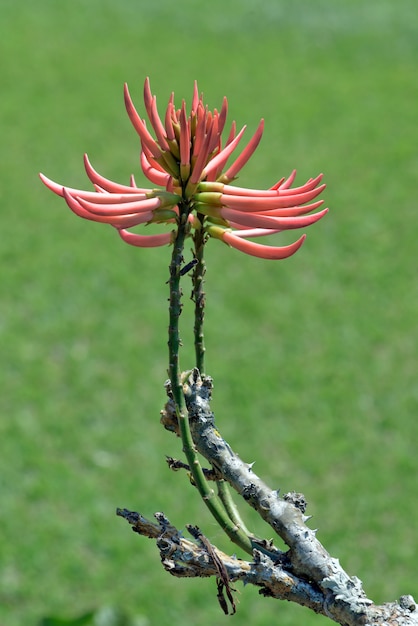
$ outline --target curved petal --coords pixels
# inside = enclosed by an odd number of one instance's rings
[[[228,221],[230,220],[236,223],[247,227],[258,228],[267,228],[283,230],[287,230],[303,228],[307,227],[321,219],[328,211],[327,208],[314,214],[310,215],[291,217],[272,217],[257,213],[242,212],[226,208],[222,208],[220,212],[221,217]]]
[[[153,215],[152,211],[121,216],[105,216],[93,214],[82,206],[78,200],[70,195],[64,187],[64,197],[70,209],[78,216],[88,220],[103,223],[110,224],[116,227],[124,228],[129,228],[140,224],[149,222],[152,219]]]
[[[283,186],[279,186],[276,190],[284,195],[288,195],[301,193],[309,191],[315,188],[319,184],[323,177],[322,172],[314,178],[310,178],[307,182],[302,185],[298,187],[288,187],[284,188]]]
[[[283,177],[278,181],[271,187],[269,188],[272,190],[277,190],[285,181],[285,177]]]
[[[139,235],[135,233],[132,233],[122,228],[118,230],[120,237],[127,243],[134,246],[141,247],[157,247],[171,244],[172,236],[172,232],[158,234],[154,235]]]
[[[284,190],[280,186],[276,188],[275,186],[267,190],[247,188],[238,186],[219,183],[214,183],[212,186],[211,183],[202,183],[202,190],[206,187],[208,191],[211,190],[221,191],[226,194],[234,196],[263,197],[275,197],[295,195],[305,193],[311,191],[316,188],[319,183],[323,178],[323,174],[319,174],[317,177],[308,181],[302,186]]]
[[[92,166],[87,154],[84,154],[84,164],[87,175],[92,183],[97,184],[108,192],[111,193],[135,193],[142,192],[146,193],[152,190],[140,188],[134,188],[131,186],[116,183],[104,177],[97,172]]]
[[[171,176],[159,166],[155,167],[151,164],[143,150],[141,150],[140,159],[140,163],[144,174],[153,184],[165,186],[168,182]]]
[[[320,207],[324,202],[322,199],[317,201],[306,205],[275,209],[266,211],[262,213],[267,216],[278,217],[292,217],[300,215],[305,215]]]
[[[147,112],[149,119],[151,119],[152,101],[153,98],[150,86],[150,82],[149,77],[146,77],[145,82],[144,80],[143,96],[145,108]]]
[[[262,212],[275,209],[291,207],[309,202],[321,193],[326,185],[320,185],[320,186],[304,193],[289,195],[261,196],[256,197],[250,196],[239,196],[222,193],[220,200],[223,205],[238,210],[252,212]]]
[[[191,108],[191,113],[195,113],[197,109],[199,102],[199,98],[198,85],[196,80],[195,79],[194,84],[193,94]]]
[[[196,160],[202,149],[205,138],[206,132],[206,121],[207,111],[200,102],[196,112],[196,127],[194,137],[193,146],[193,150],[192,155]]]
[[[188,166],[190,163],[190,130],[188,121],[186,113],[186,107],[185,102],[183,99],[180,115],[180,158],[181,166]]]
[[[295,179],[297,172],[295,168],[291,173],[288,178],[281,182],[281,183],[278,188],[284,189],[288,189],[293,183]]]
[[[230,156],[237,146],[242,137],[245,131],[246,127],[245,125],[241,130],[236,137],[221,150],[216,156],[212,158],[206,166],[201,174],[194,182],[198,182],[199,178],[204,178],[214,171],[223,168],[226,162]]]
[[[166,109],[165,118],[165,129],[168,141],[174,141],[176,138],[173,128],[174,106],[174,92],[172,92]]]
[[[203,135],[203,139],[201,143],[200,150],[192,167],[192,172],[189,181],[192,184],[196,184],[200,179],[210,153],[209,150],[212,140],[212,133],[210,132],[205,135]],[[196,132],[196,138],[198,135],[197,130]]]
[[[262,136],[264,128],[264,119],[261,120],[253,136],[243,151],[225,173],[223,176],[227,180],[233,180],[237,174],[244,166],[257,148]]]
[[[126,109],[129,117],[142,142],[149,148],[155,158],[160,158],[162,155],[162,151],[147,129],[145,124],[138,114],[131,98],[127,84],[125,82],[124,89],[124,96]]]
[[[228,101],[226,97],[225,98],[224,96],[222,105],[221,110],[219,113],[218,126],[218,131],[221,135],[225,126],[228,110]]]
[[[165,129],[158,113],[156,101],[156,96],[153,96],[152,100],[151,109],[151,115],[150,120],[160,146],[165,152],[170,150],[169,144],[168,146]]]
[[[239,230],[234,231],[234,235],[238,237],[245,238],[253,238],[263,236],[267,236],[275,234],[281,232],[281,229],[276,230],[257,228],[249,229],[241,228],[237,225],[234,224],[233,228],[239,228]]]
[[[64,197],[64,191],[65,187],[53,181],[41,173],[38,174],[42,182],[52,191],[59,196]],[[86,193],[81,190],[70,188],[66,188],[70,193],[81,194]],[[92,194],[96,194],[96,192],[89,192]]]
[[[150,198],[149,194],[140,193],[122,194],[115,194],[109,193],[96,186],[97,190],[96,192],[82,192],[81,194],[70,192],[72,196],[88,201],[90,201],[96,204],[106,205],[113,204],[127,204],[148,199]],[[66,188],[68,192],[70,189]]]
[[[226,243],[240,251],[252,256],[270,260],[279,260],[288,258],[297,252],[303,243],[307,235],[302,235],[297,241],[289,245],[277,247],[269,246],[252,242],[240,237],[229,231],[225,231],[222,240]]]
[[[151,212],[161,206],[161,201],[159,197],[151,198],[143,198],[137,201],[116,203],[102,203],[86,201],[81,197],[77,197],[76,199],[83,208],[96,215],[109,216],[121,216],[138,214],[151,211]]]

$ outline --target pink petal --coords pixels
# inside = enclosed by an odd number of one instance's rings
[[[247,227],[260,228],[266,228],[284,230],[303,228],[307,227],[321,219],[329,210],[325,209],[312,215],[291,217],[271,217],[256,213],[242,212],[226,208],[222,208],[220,212],[221,217],[229,221],[229,220]]]
[[[301,194],[268,196],[257,197],[247,196],[239,196],[228,194],[222,194],[220,200],[223,205],[237,210],[253,212],[262,212],[275,209],[292,207],[309,201],[313,199],[321,193],[326,185],[322,185],[312,190]]]
[[[229,134],[225,143],[225,145],[228,145],[234,138],[236,134],[236,123],[234,120],[231,125],[230,133]]]
[[[195,79],[194,84],[194,86],[192,102],[191,107],[191,113],[195,113],[197,110],[199,102],[199,97],[197,81]]]
[[[224,128],[226,121],[228,109],[228,101],[226,97],[224,97],[221,110],[219,114],[218,127],[218,131],[220,136],[221,135],[224,129]]]
[[[173,129],[174,107],[174,92],[172,92],[168,104],[166,111],[165,118],[165,128],[167,137],[169,141],[173,141],[176,139],[175,134]]]
[[[235,161],[225,173],[224,176],[226,180],[233,180],[237,174],[247,162],[252,155],[256,149],[261,139],[263,133],[264,125],[264,120],[262,119],[259,124],[258,128],[249,142],[243,151]]]
[[[285,181],[285,177],[283,177],[273,185],[270,189],[273,190],[277,190]]]
[[[84,192],[80,194],[71,193],[72,197],[81,198],[92,203],[100,205],[105,205],[120,204],[129,205],[134,202],[146,200],[150,197],[148,194],[141,193],[119,194],[108,193],[103,191],[97,186],[98,192]]]
[[[119,227],[124,227],[128,228],[139,224],[148,222],[152,219],[153,215],[152,211],[146,212],[139,214],[132,214],[121,216],[105,216],[93,214],[82,206],[78,200],[69,194],[66,188],[64,188],[64,197],[70,209],[78,216],[91,221],[110,224]]]
[[[289,177],[284,181],[280,184],[279,188],[282,189],[287,189],[291,186],[295,179],[296,175],[296,170],[293,170]]]
[[[156,96],[154,96],[152,100],[151,115],[150,120],[156,135],[159,144],[161,148],[165,151],[171,151],[167,141],[164,127],[158,113],[156,102]]]
[[[137,201],[116,203],[108,203],[104,204],[100,203],[94,203],[87,201],[80,197],[75,198],[83,208],[96,215],[107,216],[125,216],[144,213],[145,212],[151,212],[161,206],[161,201],[159,197],[141,199]]]
[[[323,175],[319,174],[315,179],[311,179],[302,186],[284,190],[278,186],[277,190],[274,185],[274,187],[266,190],[245,188],[232,185],[225,184],[221,187],[222,183],[218,183],[213,189],[207,184],[207,191],[223,191],[223,193],[230,195],[248,196],[271,197],[286,196],[299,194],[311,191],[315,188],[322,179]]]
[[[200,151],[193,165],[193,167],[189,182],[192,184],[196,184],[201,178],[203,169],[209,157],[210,152],[210,148],[213,138],[212,134],[213,126],[205,136],[202,143]]]
[[[264,210],[263,214],[270,217],[294,217],[298,215],[305,215],[320,207],[324,202],[323,200],[319,200],[313,203],[300,206],[290,207],[286,208],[282,208],[265,211]]]
[[[124,229],[118,229],[119,234],[122,239],[127,243],[134,246],[141,247],[157,247],[170,244],[172,239],[172,232],[158,234],[154,235],[139,235],[135,233],[132,233]]]
[[[152,137],[147,129],[144,121],[140,117],[137,112],[130,96],[127,84],[125,82],[124,89],[125,104],[128,115],[135,129],[140,137],[142,142],[147,146],[155,158],[159,158],[163,155],[158,145]]]
[[[143,93],[144,102],[148,117],[151,119],[152,103],[153,98],[150,86],[150,82],[149,77],[146,77],[144,84],[144,88]]]
[[[207,113],[204,107],[199,102],[199,105],[196,114],[196,127],[194,139],[193,146],[192,156],[196,159],[200,153],[202,149],[204,142],[206,134],[206,117]]]
[[[284,195],[289,195],[301,193],[309,191],[315,188],[319,184],[323,177],[322,173],[317,176],[317,177],[309,179],[304,185],[298,187],[290,188],[283,188],[283,186],[279,186],[277,190],[278,193]]]
[[[269,260],[279,260],[287,258],[296,253],[303,243],[307,235],[302,235],[297,241],[287,246],[275,247],[258,244],[239,237],[229,231],[226,230],[222,238],[224,242],[246,254]]]
[[[213,120],[213,115],[212,111],[208,110],[208,107],[206,107],[207,112],[206,121],[206,133],[209,133],[211,130],[211,128]]]
[[[218,117],[219,116],[214,116],[212,122],[210,130],[210,139],[208,149],[209,154],[211,154],[218,148],[219,140]]]
[[[181,166],[190,165],[190,131],[186,113],[186,105],[183,99],[182,106],[180,116],[180,156]]]
[[[244,126],[236,137],[219,152],[216,156],[211,159],[197,180],[194,180],[194,182],[198,182],[200,178],[205,178],[212,172],[223,168],[230,155],[234,151],[242,137],[244,132],[245,132],[246,126]]]
[[[56,183],[41,173],[40,172],[39,176],[42,182],[52,191],[56,194],[62,197],[64,196],[64,186]],[[71,188],[67,188],[70,193],[79,194],[85,193],[81,190]],[[91,194],[95,194],[97,192],[91,192]]]
[[[240,230],[234,231],[234,235],[238,237],[247,238],[251,238],[263,236],[267,236],[275,234],[281,232],[281,230],[275,230],[258,228],[248,229],[240,228],[240,226],[236,225],[231,222],[231,226]]]
[[[42,174],[41,172],[39,175],[42,181],[48,188],[59,196],[64,197],[64,190],[72,196],[76,196],[81,197],[86,200],[99,201],[104,203],[107,202],[112,202],[112,195],[101,188],[100,186],[96,185],[95,186],[98,191],[87,191],[63,186],[56,183]],[[123,185],[117,185],[117,187],[129,191],[131,195],[142,191],[137,188],[133,189]],[[144,190],[148,192],[150,190]]]
[[[166,172],[154,161],[152,166],[143,150],[141,150],[140,161],[141,167],[146,177],[154,184],[162,186],[166,186],[166,185],[170,179],[170,175]]]
[[[101,187],[107,191],[111,193],[128,193],[149,192],[149,189],[136,188],[132,188],[131,186],[119,184],[112,181],[106,178],[101,175],[94,169],[89,160],[89,159],[86,153],[84,156],[84,164],[86,171],[87,175],[93,184],[97,184]]]

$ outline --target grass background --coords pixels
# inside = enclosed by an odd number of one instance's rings
[[[71,616],[105,604],[121,607],[141,626],[223,624],[213,581],[173,579],[162,570],[154,544],[135,535],[113,514],[116,506],[132,508],[148,516],[162,509],[177,526],[197,522],[212,540],[231,550],[182,475],[167,472],[164,454],[179,455],[178,442],[161,428],[159,421],[166,367],[166,313],[168,249],[142,251],[123,245],[111,229],[77,220],[37,179],[38,170],[73,187],[86,187],[81,156],[86,150],[100,173],[125,183],[138,168],[138,142],[124,111],[121,85],[127,80],[139,108],[144,76],[148,75],[162,107],[172,90],[189,101],[195,77],[210,107],[220,106],[222,95],[229,96],[230,118],[254,130],[261,116],[267,121],[262,145],[239,179],[239,185],[268,186],[297,166],[299,182],[324,171],[330,215],[310,230],[302,251],[284,264],[247,258],[215,241],[208,248],[207,366],[215,381],[214,406],[219,427],[234,447],[272,487],[305,492],[319,539],[350,573],[362,578],[367,593],[378,603],[417,591],[417,480],[418,390],[416,360],[418,305],[416,256],[418,143],[417,104],[418,26],[416,0],[296,0],[177,2],[66,0],[0,1],[0,188],[2,217],[0,255],[0,441],[0,623],[10,626],[36,625],[43,615]],[[326,620],[298,607],[260,598],[256,589],[244,589],[234,624],[326,624]],[[185,306],[182,362],[186,369],[191,352],[190,309]],[[271,534],[248,512],[250,522],[260,534]]]

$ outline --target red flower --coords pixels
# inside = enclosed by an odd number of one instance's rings
[[[61,186],[41,174],[41,179],[53,191],[64,198],[72,211],[82,218],[112,225],[127,243],[142,247],[159,246],[171,243],[175,234],[175,226],[181,216],[186,215],[190,228],[203,228],[207,235],[219,239],[243,252],[263,258],[274,259],[286,258],[297,251],[305,239],[305,234],[290,246],[273,247],[254,243],[248,239],[277,233],[283,230],[305,228],[323,217],[328,209],[314,212],[324,201],[315,199],[324,189],[320,175],[299,187],[292,187],[296,172],[279,181],[268,190],[255,190],[230,185],[258,146],[265,125],[262,119],[253,136],[234,162],[224,171],[228,160],[242,139],[245,127],[237,134],[235,121],[224,143],[222,137],[227,115],[228,102],[225,97],[220,111],[210,111],[205,106],[195,83],[190,113],[187,115],[185,101],[179,110],[175,110],[173,93],[169,100],[163,122],[158,113],[156,99],[151,93],[148,78],[144,87],[144,104],[154,135],[150,132],[135,108],[125,84],[125,103],[129,117],[140,138],[141,146],[140,162],[144,175],[160,189],[138,188],[132,176],[129,186],[116,183],[105,178],[96,172],[85,155],[85,170],[96,191],[84,191]],[[157,235],[140,235],[129,230],[134,226],[150,223],[166,223],[173,226],[168,232]]]

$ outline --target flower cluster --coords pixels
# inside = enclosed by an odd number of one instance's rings
[[[240,143],[245,130],[245,126],[237,133],[234,121],[225,141],[221,140],[227,117],[228,101],[224,98],[220,111],[209,111],[195,85],[189,115],[184,100],[180,109],[175,108],[173,93],[170,97],[163,121],[158,113],[156,99],[151,93],[149,80],[145,79],[144,104],[154,135],[149,132],[145,120],[137,113],[125,84],[125,104],[130,119],[139,136],[141,145],[140,161],[143,172],[150,182],[159,188],[142,188],[137,186],[132,175],[129,186],[116,183],[100,175],[92,166],[86,155],[84,159],[86,172],[96,191],[85,191],[59,185],[41,174],[41,178],[47,187],[65,199],[70,209],[81,218],[112,225],[127,244],[143,247],[153,247],[172,243],[180,220],[184,220],[191,235],[195,229],[203,229],[206,236],[220,239],[229,245],[248,254],[269,259],[281,259],[293,255],[303,243],[305,235],[290,245],[277,247],[255,243],[249,239],[277,233],[284,230],[304,228],[323,218],[328,209],[313,212],[324,203],[315,199],[326,186],[321,183],[322,175],[309,180],[302,186],[292,187],[296,174],[295,170],[288,178],[283,178],[267,190],[242,188],[231,184],[256,149],[262,136],[264,124],[262,119],[251,139],[235,160],[227,168],[227,161]],[[171,228],[162,234],[146,235],[131,231],[134,226],[163,222]]]

